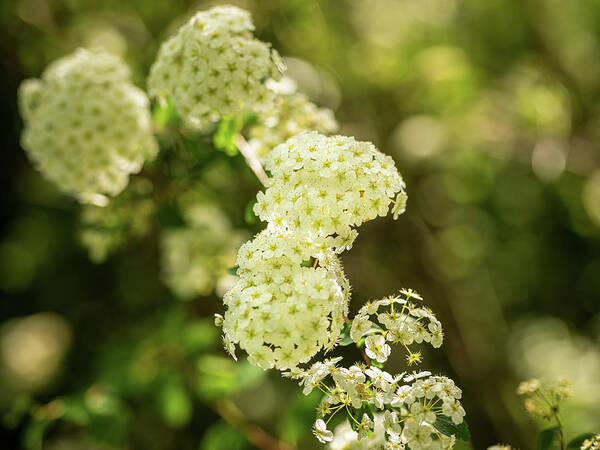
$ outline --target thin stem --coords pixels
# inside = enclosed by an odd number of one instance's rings
[[[564,439],[563,428],[557,412],[555,410],[554,414],[555,420],[556,420],[559,432],[559,436],[560,440],[561,450],[565,450],[566,449]]]
[[[268,178],[262,166],[255,153],[241,134],[238,134],[235,140],[236,145],[241,154],[243,155],[248,165],[262,184],[266,187],[268,180]]]
[[[294,450],[294,448],[285,443],[280,441],[267,433],[264,429],[248,420],[234,403],[228,400],[219,401],[215,406],[216,412],[228,423],[240,429],[249,442],[260,449],[265,450]]]

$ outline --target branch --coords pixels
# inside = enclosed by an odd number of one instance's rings
[[[244,157],[247,163],[250,168],[255,174],[261,183],[266,187],[268,180],[268,178],[262,166],[255,153],[243,136],[239,133],[235,139],[235,143],[237,147],[240,152]]]

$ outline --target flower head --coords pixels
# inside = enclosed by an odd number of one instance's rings
[[[293,231],[302,231],[315,243],[325,248],[335,248],[338,252],[350,247],[357,234],[355,228],[364,222],[387,214],[393,197],[404,190],[404,183],[391,158],[381,153],[370,143],[356,141],[352,138],[340,136],[327,137],[316,132],[298,134],[274,149],[266,159],[266,168],[271,174],[267,190],[258,194],[254,212],[271,226]]]
[[[116,196],[127,186],[130,174],[138,172],[144,163],[157,153],[158,148],[152,134],[152,126],[149,109],[149,102],[145,94],[131,83],[129,69],[122,60],[111,54],[78,49],[73,53],[54,62],[47,68],[40,79],[25,80],[18,89],[21,113],[25,123],[22,139],[23,147],[34,164],[49,180],[62,190],[86,202],[101,204],[102,194]]]
[[[248,12],[232,6],[218,6],[196,14],[162,45],[150,72],[148,83],[150,96],[162,98],[170,96],[185,124],[195,128],[203,128],[223,116],[237,115],[247,110],[269,109],[275,95],[266,87],[265,80],[279,77],[283,66],[277,53],[266,44],[254,38],[252,34],[254,27]]]
[[[224,297],[224,302],[228,309],[224,315],[223,330],[233,343],[237,343],[248,353],[250,362],[264,368],[290,369],[307,362],[321,349],[335,345],[342,329],[348,298],[347,282],[335,255],[322,253],[309,242],[289,233],[273,233],[267,230],[258,235],[239,249],[237,262],[240,279]],[[302,263],[316,258],[315,263],[307,266]]]

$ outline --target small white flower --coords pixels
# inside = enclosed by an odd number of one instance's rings
[[[321,419],[317,419],[313,427],[313,433],[321,443],[327,443],[333,441],[333,432],[327,429],[326,423]]]
[[[385,362],[388,358],[391,352],[390,346],[386,342],[386,340],[381,334],[368,336],[365,340],[365,352],[368,357],[376,360],[381,363]]]

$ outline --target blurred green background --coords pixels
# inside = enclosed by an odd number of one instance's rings
[[[342,257],[354,290],[352,308],[407,287],[419,290],[444,325],[447,339],[441,350],[426,350],[424,367],[452,376],[462,389],[475,450],[503,441],[522,449],[534,448],[537,423],[528,417],[514,389],[521,379],[535,375],[547,380],[570,377],[575,394],[562,411],[568,438],[600,427],[600,4],[597,0],[287,0],[230,1],[253,12],[258,38],[272,43],[288,62],[289,73],[316,104],[334,109],[344,134],[371,141],[394,158],[408,185],[408,212],[395,222],[388,218],[366,223],[353,249]],[[19,144],[21,124],[16,107],[16,88],[24,77],[38,76],[49,62],[81,46],[106,48],[123,55],[133,68],[136,83],[141,87],[161,41],[194,11],[220,2],[129,0],[11,0],[0,3],[0,138],[3,146],[0,245],[0,440],[2,448],[42,448],[55,449],[249,449],[248,435],[256,425],[300,449],[320,448],[309,434],[317,399],[303,396],[292,382],[225,357],[211,315],[223,309],[216,294],[181,301],[161,283],[159,241],[156,228],[100,264],[91,263],[80,243],[80,206],[59,193],[33,170]],[[249,235],[262,227],[245,221],[245,207],[261,187],[240,157],[205,155],[210,161],[196,181],[215,196],[234,228]],[[405,367],[399,354],[391,362],[391,371]]]

